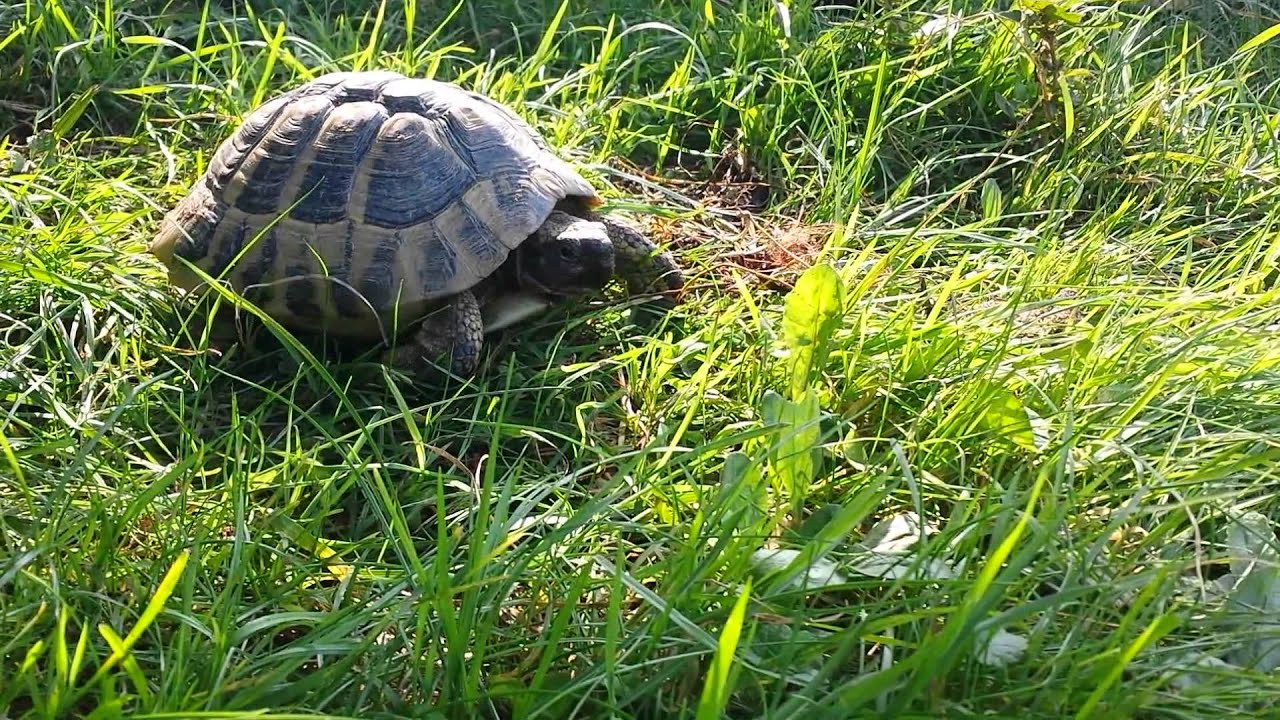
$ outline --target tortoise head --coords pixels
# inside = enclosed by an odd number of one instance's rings
[[[552,295],[572,295],[601,289],[609,282],[615,271],[614,248],[603,223],[585,220],[556,210],[541,227],[516,249],[516,272],[520,286]]]

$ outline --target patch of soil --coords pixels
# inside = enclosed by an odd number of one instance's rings
[[[4,137],[11,146],[25,146],[35,130],[31,120],[39,109],[35,105],[4,99],[0,99],[0,136]]]
[[[777,197],[777,190],[766,182],[745,156],[730,149],[723,154],[709,175],[677,161],[659,173],[624,161],[618,163],[634,180],[621,179],[616,184],[636,197],[655,204],[670,204],[673,195],[702,212],[695,218],[650,218],[645,224],[654,241],[678,254],[715,248],[712,276],[708,278],[717,289],[732,287],[734,275],[746,275],[749,282],[771,290],[785,291],[790,289],[800,274],[811,265],[823,248],[832,230],[830,224],[816,224],[766,215],[765,210]]]
[[[803,272],[811,266],[823,249],[833,229],[829,224],[810,224],[794,221],[786,225],[757,223],[747,235],[755,243],[751,249],[744,248],[739,260],[742,266],[752,270],[769,282],[782,288],[789,289]]]
[[[800,275],[812,265],[824,246],[832,230],[831,226],[748,215],[733,223],[716,223],[720,228],[695,219],[657,220],[650,223],[651,236],[659,243],[676,251],[712,246],[718,248],[711,266],[716,287],[733,287],[733,276],[746,276],[747,282],[769,290],[786,292],[791,289]]]
[[[691,205],[695,203],[710,211],[722,214],[761,213],[777,200],[777,188],[773,187],[746,154],[731,146],[722,151],[709,174],[703,167],[703,157],[677,153],[659,170],[650,165],[643,165],[625,160],[617,161],[620,167],[643,182],[621,179],[618,184],[629,192],[655,200],[670,200],[669,193],[675,193]],[[663,187],[668,193],[658,192],[654,187]]]

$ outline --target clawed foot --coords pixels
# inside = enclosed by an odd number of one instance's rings
[[[422,320],[411,337],[404,339],[384,355],[383,362],[417,376],[424,376],[431,372],[435,364],[447,361],[452,372],[463,377],[470,377],[477,369],[483,338],[482,312],[476,297],[470,292],[461,292]]]

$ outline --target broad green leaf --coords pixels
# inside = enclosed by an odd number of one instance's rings
[[[1083,15],[1067,9],[1068,3],[1061,0],[1019,0],[1018,5],[1024,10],[1038,15],[1047,20],[1053,20],[1073,25],[1078,24],[1083,20]]]
[[[64,137],[80,119],[99,90],[99,85],[93,85],[83,92],[73,101],[68,109],[56,122],[52,130],[53,134],[58,137]]]
[[[787,297],[782,324],[782,339],[790,353],[789,368],[789,396],[794,399],[799,398],[811,382],[811,376],[826,362],[828,343],[841,318],[843,306],[843,285],[837,272],[828,264],[819,264],[811,267],[803,273]]]
[[[785,398],[774,390],[766,390],[763,396],[761,406],[761,413],[763,421],[767,425],[773,425],[782,422],[783,407],[786,401]]]
[[[1241,641],[1228,658],[1234,664],[1261,672],[1270,672],[1280,665],[1280,598],[1280,555],[1272,522],[1260,512],[1250,511],[1233,521],[1227,530],[1231,572],[1235,580],[1227,604],[1232,619],[1238,625]]]
[[[1029,413],[1018,398],[1013,394],[1003,389],[997,389],[989,398],[983,410],[982,420],[984,425],[991,431],[999,434],[1017,446],[1034,452],[1039,449]]]
[[[722,486],[758,479],[759,475],[759,469],[749,456],[741,452],[735,451],[727,454],[721,473]]]
[[[815,479],[820,459],[821,425],[821,410],[816,393],[808,390],[799,401],[793,402],[780,397],[774,409],[779,434],[773,442],[770,466],[773,487],[785,493],[790,497],[794,509],[800,510],[809,487]]]
[[[763,481],[761,465],[744,452],[734,451],[726,456],[721,473],[721,482],[717,500],[725,516],[735,516],[740,530],[748,532],[767,518],[767,491]]]
[[[18,676],[21,677],[30,671],[38,662],[43,655],[46,647],[44,640],[37,640],[28,650],[18,672]]]
[[[892,489],[886,484],[875,484],[863,489],[843,504],[830,505],[831,511],[823,514],[823,525],[813,531],[802,549],[761,549],[752,555],[756,570],[763,573],[781,573],[776,577],[777,587],[795,587],[798,583],[811,590],[847,582],[839,567],[825,555],[835,548],[846,544],[853,530],[879,506]]]
[[[841,511],[842,506],[836,503],[826,503],[809,515],[795,531],[797,536],[806,540],[814,539],[835,517]]]
[[[981,196],[984,218],[989,221],[995,220],[1001,217],[1004,211],[1004,198],[998,182],[993,178],[987,178],[982,187]]]

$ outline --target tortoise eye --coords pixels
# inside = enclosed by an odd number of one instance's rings
[[[559,253],[562,260],[573,260],[577,254],[572,246],[565,245],[561,247]]]

